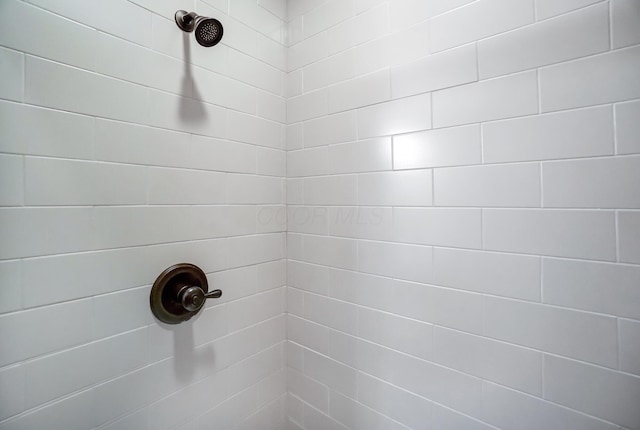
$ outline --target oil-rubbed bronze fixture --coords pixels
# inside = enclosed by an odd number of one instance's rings
[[[209,47],[214,46],[219,43],[223,36],[224,30],[221,22],[215,18],[211,18],[198,15],[194,12],[189,13],[184,10],[178,10],[175,14],[174,19],[179,28],[185,32],[194,32],[197,42],[204,47]]]
[[[192,264],[182,263],[170,267],[163,271],[156,280],[151,290],[150,299],[151,310],[157,319],[168,324],[177,324],[188,320],[198,313],[207,299],[221,297],[222,291],[218,289],[209,292],[205,273],[198,267]]]

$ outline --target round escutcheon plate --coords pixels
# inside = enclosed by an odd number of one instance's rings
[[[150,295],[150,304],[152,312],[156,318],[162,322],[169,324],[177,324],[188,320],[198,313],[199,309],[192,311],[185,309],[179,297],[179,292],[185,287],[189,287],[193,286],[200,287],[204,293],[208,293],[208,283],[205,273],[198,267],[192,264],[186,263],[181,263],[172,266],[163,271],[153,284]]]

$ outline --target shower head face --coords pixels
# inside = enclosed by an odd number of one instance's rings
[[[194,31],[197,42],[204,47],[210,47],[219,43],[223,36],[223,27],[220,21],[216,19],[199,16],[196,20],[195,29]]]

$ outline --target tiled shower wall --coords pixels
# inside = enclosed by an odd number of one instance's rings
[[[636,0],[289,0],[289,48],[287,153],[288,253],[288,413],[290,430],[365,429],[640,429],[640,154],[640,2]]]
[[[285,160],[284,144],[285,100],[283,92],[286,64],[284,1],[242,0],[134,0],[30,0],[0,0],[0,396],[0,430],[166,429],[208,430],[213,428],[274,429],[282,427],[286,386],[283,353],[285,330],[284,190]],[[208,275],[211,286],[223,289],[225,294],[191,322],[175,327],[160,326],[152,317],[148,302],[149,286],[166,267],[184,261],[198,264]],[[176,27],[172,17],[177,9],[195,10],[223,21],[226,36],[218,47],[204,49]]]

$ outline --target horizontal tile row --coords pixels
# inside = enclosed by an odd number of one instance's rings
[[[319,234],[324,236],[305,236],[307,256],[320,264],[352,268],[356,267],[356,239],[381,240],[399,242],[395,244],[371,244],[366,246],[394,246],[399,248],[408,244],[450,247],[595,260],[638,263],[637,226],[639,217],[637,212],[620,212],[617,217],[614,211],[537,209],[409,208],[310,207],[289,207],[290,231],[304,233]],[[345,252],[339,257],[328,251],[334,245]],[[326,254],[315,246],[328,247]]]
[[[284,202],[283,191],[284,182],[280,177],[242,175],[196,170],[157,168],[110,163],[29,157],[24,158],[12,155],[0,155],[0,161],[6,168],[3,176],[5,180],[0,197],[0,206],[54,206],[63,205],[80,206],[166,204],[176,205],[197,204],[279,204]]]
[[[237,420],[241,421],[258,407],[274,399],[266,390],[274,388],[276,395],[282,395],[283,382],[274,386],[273,378],[282,378],[282,341],[272,337],[273,344],[254,345],[250,348],[238,349],[227,357],[221,357],[219,362],[198,366],[198,380],[182,379],[178,376],[166,378],[179,363],[173,358],[150,363],[145,355],[145,343],[137,344],[146,337],[146,330],[142,329],[27,363],[21,366],[0,370],[0,377],[7,381],[21,381],[25,386],[24,397],[15,396],[8,405],[16,408],[5,412],[16,413],[26,409],[30,412],[4,422],[2,428],[22,428],[37,427],[46,423],[67,428],[82,428],[97,426],[134,411],[138,411],[115,422],[113,429],[136,422],[137,428],[167,428],[208,410],[229,415],[229,408],[220,406],[227,398],[253,391],[253,407],[238,415]],[[110,366],[92,370],[99,363],[96,354],[103,356],[116,346],[126,346],[129,353],[111,359]],[[232,335],[195,349],[196,354],[211,353],[223,347],[231,348],[227,340],[235,337]],[[59,391],[75,393],[37,409],[31,409],[33,404],[55,394]],[[242,368],[246,373],[247,390],[236,385],[232,374]],[[262,331],[263,323],[235,336],[246,337],[247,333]],[[116,376],[117,371],[123,375],[103,382],[104,377]],[[37,381],[38,391],[31,390]],[[73,373],[69,363],[75,363]],[[60,377],[51,379],[53,372]],[[83,406],[74,411],[74,406]],[[170,415],[164,412],[171,409]]]
[[[267,213],[258,214],[255,207],[174,207],[159,207],[34,208],[0,208],[1,230],[4,240],[0,252],[0,258],[6,259],[103,249],[217,238],[254,234],[258,232],[282,232],[276,210],[265,209]],[[238,241],[267,240],[282,241],[278,233],[267,235],[233,239]],[[235,213],[243,218],[228,218]],[[282,253],[279,245],[273,252]],[[49,238],[45,243],[42,237]]]

